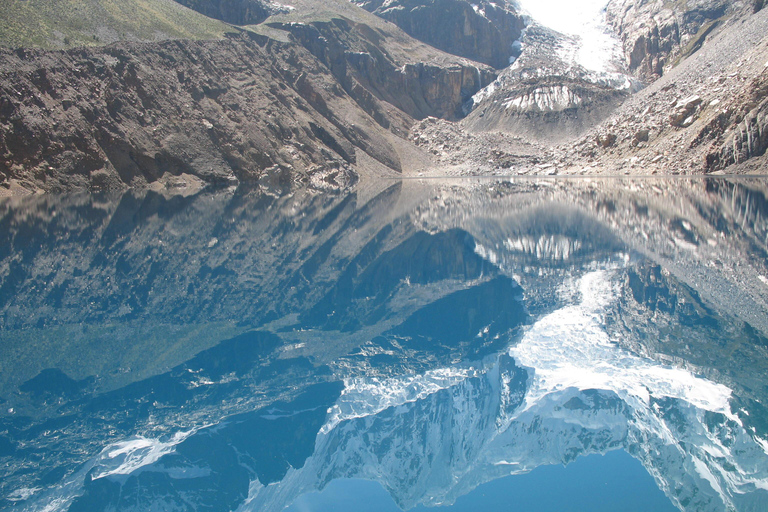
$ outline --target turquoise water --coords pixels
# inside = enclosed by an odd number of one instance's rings
[[[627,510],[766,510],[768,501],[768,185],[759,179],[388,181],[362,184],[350,192],[251,188],[207,189],[192,195],[134,191],[115,195],[36,196],[0,201],[0,509],[38,511],[157,510],[325,511],[382,510]]]

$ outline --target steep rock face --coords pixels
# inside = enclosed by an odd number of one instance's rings
[[[709,172],[724,169],[733,164],[738,164],[752,158],[764,155],[768,146],[768,83],[768,73],[763,73],[754,79],[746,98],[738,103],[742,107],[731,116],[726,112],[716,118],[703,130],[702,136],[714,137],[721,145],[706,156],[706,167]]]
[[[237,25],[244,25],[260,23],[274,13],[287,10],[285,7],[275,4],[264,2],[260,0],[174,0],[179,3],[211,18],[217,19]]]
[[[388,104],[417,119],[431,116],[449,119],[456,119],[462,116],[462,105],[474,94],[497,77],[492,70],[467,61],[463,62],[459,60],[445,64],[413,61],[404,63],[393,57],[379,41],[380,35],[367,25],[340,18],[334,18],[328,22],[300,23],[269,23],[273,27],[290,32],[294,38],[329,68],[344,89],[365,110],[385,128],[390,128],[391,109]]]
[[[629,70],[646,80],[652,80],[660,76],[681,57],[686,57],[698,50],[709,36],[734,12],[744,7],[743,2],[724,0],[687,0],[675,3],[659,0],[652,2],[641,0],[611,0],[606,9],[608,22],[614,27],[622,39]]]
[[[410,35],[446,52],[476,60],[500,69],[508,65],[511,57],[516,57],[519,52],[514,45],[525,25],[523,19],[506,0],[494,2],[479,0],[474,3],[464,0],[352,0],[357,4],[369,11],[397,25]]]
[[[129,44],[101,49],[58,52],[26,51],[4,52],[0,55],[3,80],[0,89],[0,148],[2,181],[16,180],[30,188],[53,190],[92,186],[110,188],[151,183],[166,175],[190,174],[208,182],[251,181],[266,176],[286,180],[323,172],[349,174],[347,167],[356,162],[355,148],[361,148],[390,169],[400,170],[399,159],[380,126],[345,93],[328,70],[302,48],[261,37],[246,37],[216,42],[169,42],[154,44]]]

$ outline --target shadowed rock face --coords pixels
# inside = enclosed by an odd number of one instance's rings
[[[244,25],[260,23],[273,14],[280,11],[279,6],[258,0],[174,0],[179,3],[209,17],[237,25]]]
[[[506,0],[495,2],[480,0],[474,3],[464,0],[397,0],[393,2],[384,2],[380,0],[352,0],[357,4],[369,11],[397,25],[413,37],[449,53],[472,59],[500,69],[509,65],[510,57],[518,56],[512,44],[518,40],[524,27],[523,19]]]
[[[453,120],[463,117],[462,105],[474,94],[496,78],[496,73],[484,66],[480,66],[459,59],[448,65],[429,62],[398,62],[382,42],[380,34],[367,25],[342,18],[335,18],[328,22],[293,23],[268,22],[268,25],[288,32],[330,70],[341,86],[364,110],[380,124],[396,133],[403,135],[402,126],[393,125],[393,115],[387,112],[392,105],[413,119],[421,119],[430,116]]]

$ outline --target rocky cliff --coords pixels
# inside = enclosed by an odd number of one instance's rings
[[[648,81],[658,78],[669,68],[699,50],[707,39],[713,35],[727,19],[735,13],[746,8],[751,10],[753,6],[741,1],[719,0],[685,0],[681,2],[650,2],[631,0],[612,0],[607,7],[607,19],[622,39],[629,69]]]
[[[270,22],[269,26],[288,32],[330,70],[347,93],[376,120],[387,129],[391,123],[386,112],[388,103],[412,118],[417,119],[432,116],[455,120],[463,116],[462,106],[473,94],[491,82],[497,76],[488,66],[455,58],[452,62],[436,62],[428,56],[423,60],[407,59],[397,59],[397,49],[387,48],[392,44],[381,44],[381,34],[371,31],[369,26],[342,18],[337,18],[327,22],[321,21],[308,24]],[[405,134],[401,128],[395,128],[396,133]]]
[[[495,2],[480,0],[474,3],[466,0],[398,0],[394,1],[372,0],[352,0],[357,4],[369,11],[397,25],[410,35],[433,46],[449,53],[465,57],[501,69],[507,67],[519,54],[519,48],[515,43],[519,39],[525,24],[523,18],[507,0]]]

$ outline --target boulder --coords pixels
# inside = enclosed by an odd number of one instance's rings
[[[615,134],[608,132],[610,133],[599,134],[596,138],[596,143],[601,147],[606,148],[611,146],[615,144],[617,138]]]
[[[649,139],[650,132],[647,128],[642,128],[637,130],[633,138],[633,142],[636,144],[643,142],[647,142]]]
[[[675,105],[673,111],[670,115],[670,125],[678,127],[686,127],[691,125],[695,119],[699,107],[703,101],[701,97],[697,95],[693,95],[678,101]]]

